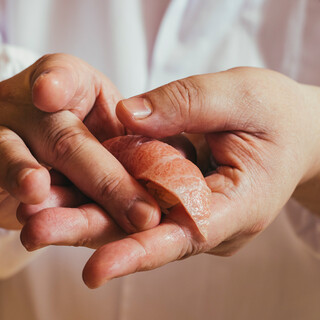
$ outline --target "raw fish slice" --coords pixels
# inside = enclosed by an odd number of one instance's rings
[[[176,204],[181,203],[196,225],[201,234],[206,237],[207,233],[209,214],[209,201],[211,192],[206,183],[199,169],[190,161],[184,158],[181,153],[171,146],[163,142],[145,137],[132,135],[127,135],[107,140],[103,144],[122,164],[131,175],[136,179],[142,181],[150,193],[154,196],[162,210],[165,213]]]

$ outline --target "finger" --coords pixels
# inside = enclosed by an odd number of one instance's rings
[[[32,89],[32,93],[33,103],[41,110],[48,112],[53,112],[61,110],[70,110],[82,120],[87,116],[86,123],[93,134],[99,139],[106,139],[112,136],[125,133],[123,128],[115,116],[115,109],[117,102],[121,99],[121,95],[109,79],[89,65],[80,59],[66,54],[52,54],[43,57],[33,65],[30,71],[30,85]],[[108,128],[106,131],[106,124]]]
[[[76,110],[81,119],[86,115],[93,105],[97,96],[100,92],[102,85],[102,75],[92,67],[80,59],[76,57],[66,54],[50,54],[44,56],[34,64],[29,72],[30,76],[30,86],[32,90],[33,103],[40,109],[47,112],[55,112],[61,110]],[[105,86],[110,89],[110,94],[120,95],[110,81],[105,78]]]
[[[258,85],[263,78],[264,83],[272,82],[273,74],[271,70],[267,75],[255,68],[238,68],[219,73],[195,76],[175,81],[151,91],[129,99],[123,100],[117,105],[116,114],[125,127],[139,134],[160,138],[185,132],[192,133],[201,133],[232,130],[245,130],[256,131],[263,117],[270,117],[264,110],[262,101],[267,98],[268,92]],[[253,107],[256,112],[251,112]]]
[[[9,192],[13,197],[22,202],[32,204],[38,203],[44,200],[49,193],[50,185],[50,177],[48,171],[38,163],[36,159],[32,155],[29,150],[19,136],[12,131],[5,127],[0,126],[0,157],[1,161],[0,166],[0,186]]]
[[[37,158],[41,161],[48,164],[63,174],[69,179],[86,195],[101,205],[115,220],[126,231],[130,233],[153,227],[159,223],[161,215],[160,210],[156,202],[140,184],[130,176],[120,163],[104,148],[75,115],[68,111],[61,111],[57,113],[43,113],[39,111],[33,115],[26,114],[23,128],[18,127],[14,128],[24,139]],[[38,137],[42,137],[40,144]],[[33,131],[32,135],[28,134]]]
[[[41,211],[41,210],[53,207],[77,207],[84,204],[89,202],[88,198],[76,188],[70,186],[66,187],[60,186],[51,186],[50,192],[48,197],[42,202],[36,205],[20,204],[17,210],[17,217],[20,223],[24,224],[28,221],[30,217]]]
[[[131,235],[121,240],[106,244],[98,249],[91,257],[87,263],[83,271],[83,277],[84,281],[89,288],[96,288],[102,285],[109,280],[136,272],[149,270],[157,268],[167,263],[187,257],[198,253],[205,252],[226,256],[232,254],[252,236],[243,226],[247,224],[248,212],[244,211],[247,207],[229,200],[225,195],[218,192],[213,194],[212,203],[212,213],[210,216],[210,225],[208,237],[206,241],[198,237],[190,218],[179,207],[175,207],[170,213],[167,219],[158,226],[152,229]],[[215,181],[215,178],[211,178],[210,183],[213,188],[222,181]],[[236,236],[240,233],[239,237]]]
[[[34,215],[28,220],[21,233],[21,240],[23,245],[30,251],[51,245],[87,246],[85,247],[96,248],[106,243],[120,239],[126,235],[112,219],[105,213],[103,209],[95,204],[92,203],[83,205],[78,208],[53,208],[45,209]]]
[[[150,230],[135,234],[121,240],[107,244],[99,248],[92,256],[87,263],[83,271],[83,277],[84,281],[89,288],[97,288],[109,280],[136,272],[154,269],[172,261],[179,259],[190,254],[189,249],[190,249],[189,240],[182,228],[173,222],[166,222]]]
[[[65,175],[86,195],[101,205],[115,220],[125,231],[130,233],[146,229],[153,227],[159,223],[161,215],[160,210],[156,202],[144,188],[134,179],[127,172],[117,159],[110,153],[95,139],[82,122],[69,112],[64,111],[63,113],[55,114],[51,114],[50,117],[54,123],[59,123],[53,130],[49,130],[42,128],[46,131],[38,134],[47,138],[48,146],[39,150],[39,146],[35,143],[31,145],[36,150],[38,149],[42,156],[46,157],[46,161],[50,160],[56,169]],[[42,150],[48,150],[44,155]]]

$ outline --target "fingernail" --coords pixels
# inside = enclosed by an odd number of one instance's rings
[[[133,97],[135,98],[126,99],[122,101],[124,107],[128,112],[132,114],[133,117],[137,120],[138,120],[146,118],[151,115],[152,111],[152,107],[150,103],[150,102],[143,98],[137,97]]]
[[[147,228],[150,228],[149,224],[153,217],[155,209],[149,204],[143,201],[135,201],[131,208],[129,210],[127,214],[127,217],[131,224],[138,230],[135,231],[141,231]]]

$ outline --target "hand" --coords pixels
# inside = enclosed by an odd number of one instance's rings
[[[99,248],[90,259],[84,269],[84,280],[89,287],[98,287],[108,280],[138,271],[154,269],[166,263],[204,252],[225,256],[231,255],[270,224],[290,197],[298,184],[306,183],[319,174],[320,163],[319,150],[319,112],[320,92],[319,88],[301,85],[273,71],[250,68],[236,68],[221,73],[196,76],[174,82],[142,95],[120,102],[117,107],[117,114],[121,122],[132,132],[157,138],[161,138],[183,132],[204,134],[218,167],[206,180],[212,191],[212,205],[207,239],[200,238],[193,225],[180,207],[176,207],[153,229],[133,234],[128,236],[113,224],[111,219],[102,215],[94,205],[85,205],[86,217],[90,211],[91,230],[84,227],[89,224],[78,209],[44,209],[37,215],[30,216],[31,208],[22,208],[21,214],[29,217],[22,233],[22,241],[32,249],[39,243],[72,244],[88,245],[89,242]],[[68,231],[67,225],[59,229],[58,234],[54,232],[61,221],[71,213],[78,226],[73,229],[73,240],[67,239]],[[102,216],[104,220],[104,232],[95,224]],[[41,224],[52,237],[37,233]]]
[[[124,169],[116,159],[103,148],[97,139],[101,140],[124,133],[123,127],[115,117],[115,107],[121,96],[111,82],[100,73],[79,59],[65,54],[47,55],[16,76],[0,83],[0,184],[2,195],[7,197],[16,207],[19,202],[30,204],[40,203],[49,195],[50,185],[50,176],[46,167],[56,168],[64,174],[84,193],[96,201],[128,232],[132,232],[154,226],[159,222],[160,212],[154,200]],[[0,228],[19,228],[17,221],[12,217],[6,215],[6,206],[0,208]],[[16,201],[3,192],[7,191]]]

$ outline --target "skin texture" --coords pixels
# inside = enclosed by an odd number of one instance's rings
[[[124,129],[115,116],[115,106],[122,96],[108,79],[81,60],[64,54],[45,56],[19,74],[0,83],[0,190],[2,198],[6,197],[6,201],[13,201],[11,207],[19,203],[34,204],[40,203],[46,199],[50,191],[50,176],[47,168],[52,167],[61,172],[77,186],[81,191],[101,205],[127,233],[149,228],[158,224],[160,217],[160,211],[155,201],[124,169],[121,165],[99,142],[111,137],[124,134]],[[0,227],[12,229],[21,227],[13,215],[8,216],[6,206],[0,208]]]
[[[250,68],[238,68],[219,73],[195,76],[176,81],[136,97],[121,101],[117,106],[116,113],[122,124],[131,132],[159,139],[184,132],[201,135],[206,139],[212,157],[217,165],[217,169],[205,178],[211,190],[211,203],[207,239],[200,238],[193,225],[180,207],[175,207],[155,228],[128,235],[116,225],[111,217],[102,213],[101,208],[93,203],[84,204],[77,208],[47,208],[51,206],[69,206],[68,200],[60,200],[68,187],[50,191],[56,196],[33,210],[33,206],[20,206],[19,217],[25,224],[21,236],[23,244],[30,250],[52,244],[81,245],[98,248],[86,264],[83,273],[84,282],[91,288],[99,287],[108,280],[134,272],[153,269],[169,262],[204,252],[224,256],[230,256],[270,224],[291,196],[297,186],[304,188],[318,179],[320,170],[320,128],[318,124],[320,109],[320,89],[299,84],[280,74],[269,70]],[[308,199],[308,204],[317,203],[317,198]],[[73,225],[71,237],[69,233],[71,221]],[[66,216],[72,220],[65,224]]]

